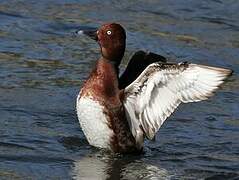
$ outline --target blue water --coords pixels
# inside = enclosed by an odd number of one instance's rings
[[[0,153],[0,179],[239,179],[239,75],[239,0],[204,0],[200,1],[192,0],[176,0],[145,1],[139,0],[123,1],[44,0],[39,1],[27,0],[0,0]],[[78,124],[75,109],[75,100],[79,90],[99,55],[99,49],[97,44],[88,38],[84,37],[74,37],[73,32],[79,28],[97,27],[103,23],[112,21],[120,23],[127,29],[127,49],[122,67],[123,70],[130,56],[137,50],[149,50],[162,55],[173,61],[186,61],[234,69],[234,75],[230,77],[214,97],[204,102],[183,105],[170,117],[157,134],[157,142],[145,142],[145,153],[139,156],[124,156],[110,154],[96,149],[89,146]]]

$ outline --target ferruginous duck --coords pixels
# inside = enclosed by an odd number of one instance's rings
[[[126,34],[124,29],[120,24],[112,23],[102,25],[97,31],[77,31],[78,34],[85,34],[98,42],[101,52],[101,56],[97,61],[95,66],[81,89],[77,99],[76,108],[79,121],[82,129],[90,145],[100,148],[107,149],[119,153],[127,153],[138,152],[142,150],[145,137],[152,140],[159,129],[165,121],[175,110],[181,103],[197,102],[208,99],[214,92],[233,71],[227,69],[195,64],[185,62],[181,63],[168,63],[164,57],[153,53],[145,53],[142,51],[137,52],[130,61],[123,75],[119,79],[119,73],[118,68],[124,55],[126,43]]]

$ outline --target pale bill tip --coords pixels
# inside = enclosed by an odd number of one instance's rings
[[[78,35],[83,35],[84,33],[84,31],[82,30],[80,30],[78,31],[77,32]]]

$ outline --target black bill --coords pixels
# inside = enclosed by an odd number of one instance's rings
[[[94,28],[90,29],[88,29],[82,30],[84,29],[80,30],[78,30],[77,29],[76,34],[80,35],[84,34],[82,35],[87,35],[88,36],[92,39],[96,41],[98,40],[97,31],[97,29],[96,28],[92,29]]]

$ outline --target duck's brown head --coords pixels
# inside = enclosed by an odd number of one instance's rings
[[[98,30],[94,31],[78,31],[79,34],[79,32],[87,35],[98,42],[100,46],[102,55],[103,57],[104,58],[116,64],[117,65],[119,65],[122,58],[124,54],[126,41],[126,34],[124,28],[119,24],[113,23],[109,23],[101,26]]]

